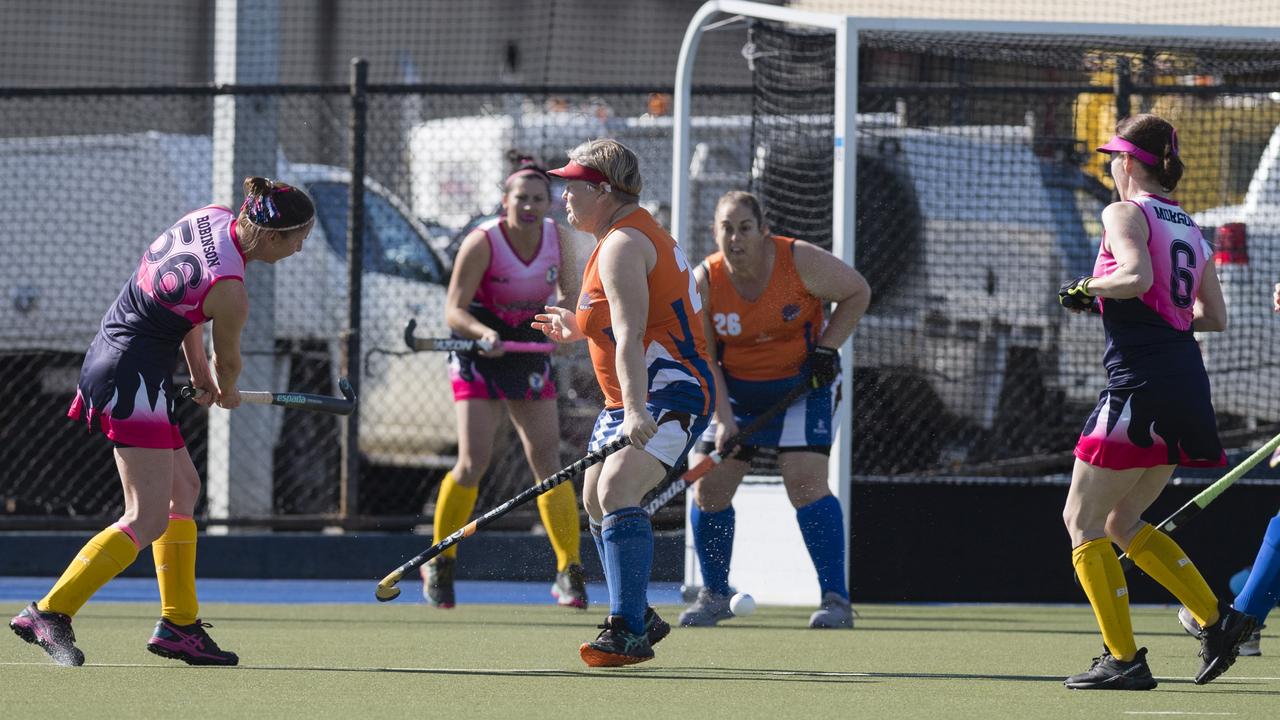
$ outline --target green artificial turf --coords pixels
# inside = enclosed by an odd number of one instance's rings
[[[88,665],[79,669],[55,667],[40,650],[10,635],[0,642],[0,718],[242,718],[246,717],[603,718],[984,718],[1280,717],[1280,639],[1263,634],[1263,658],[1243,658],[1221,679],[1201,688],[1189,680],[1198,666],[1197,643],[1182,633],[1171,608],[1136,607],[1134,626],[1161,686],[1152,692],[1072,692],[1061,686],[1063,677],[1086,669],[1102,645],[1091,614],[1085,607],[863,605],[854,631],[814,631],[806,629],[807,609],[767,607],[713,629],[677,629],[657,647],[657,659],[628,669],[588,669],[578,660],[577,645],[594,636],[600,608],[585,614],[549,606],[476,605],[442,611],[416,604],[360,605],[205,605],[201,612],[220,644],[241,654],[239,668],[193,668],[148,654],[143,648],[155,619],[152,605],[90,603],[74,623]],[[679,608],[662,606],[660,612],[674,622]]]

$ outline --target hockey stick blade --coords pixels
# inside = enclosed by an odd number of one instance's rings
[[[516,507],[548,491],[579,474],[630,444],[629,438],[621,437],[612,441],[515,496],[466,525],[390,572],[376,585],[375,596],[378,601],[387,602],[399,596],[401,591],[396,585],[407,572],[419,567]]]

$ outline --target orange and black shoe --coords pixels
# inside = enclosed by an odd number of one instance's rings
[[[610,615],[600,627],[601,631],[596,640],[580,645],[580,655],[585,664],[591,667],[619,667],[643,662],[654,658],[654,653],[646,635],[632,632],[628,627],[623,617]]]

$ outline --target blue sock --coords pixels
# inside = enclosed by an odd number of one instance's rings
[[[694,543],[702,574],[704,586],[710,591],[721,595],[729,593],[730,588],[728,580],[736,525],[734,508],[731,506],[720,512],[709,512],[701,510],[694,502],[690,516]]]
[[[601,525],[593,520],[589,519],[589,529],[596,548],[601,565],[607,579],[608,575],[605,548],[602,536],[602,529]]]
[[[1232,605],[1238,610],[1254,616],[1261,625],[1271,610],[1275,607],[1280,596],[1280,515],[1276,515],[1269,523],[1246,583]]]
[[[605,516],[602,525],[602,537],[606,558],[606,569],[610,598],[610,614],[624,618],[630,630],[638,635],[644,632],[644,615],[647,604],[647,586],[650,578],[653,555],[653,534],[649,516],[637,505],[620,509]]]
[[[849,598],[845,576],[844,556],[845,550],[842,509],[837,497],[830,495],[796,510],[796,517],[806,546],[816,569],[822,593],[833,592],[845,598]]]

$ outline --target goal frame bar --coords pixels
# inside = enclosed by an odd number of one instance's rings
[[[832,245],[833,254],[855,267],[856,179],[858,44],[859,32],[864,30],[998,34],[1046,34],[1050,35],[1219,40],[1243,40],[1280,42],[1280,28],[1272,27],[1126,24],[1041,21],[957,20],[913,18],[867,17],[817,12],[739,0],[709,0],[700,7],[689,23],[679,53],[674,86],[671,202],[672,234],[678,239],[690,236],[690,203],[684,201],[689,189],[692,71],[702,33],[711,25],[737,16],[833,30],[836,38]],[[842,504],[846,542],[850,535],[852,481],[853,381],[853,347],[851,338],[841,348],[842,384],[835,436],[829,464],[829,483]],[[850,563],[846,552],[846,575]]]

